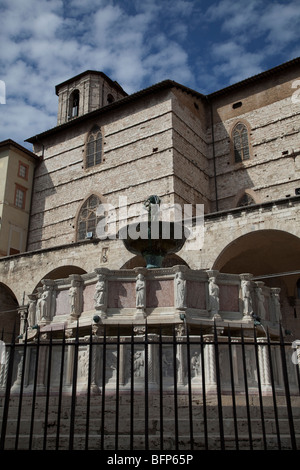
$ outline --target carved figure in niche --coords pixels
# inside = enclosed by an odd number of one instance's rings
[[[47,321],[48,317],[50,313],[49,305],[51,293],[47,285],[44,285],[43,287],[43,291],[42,291],[39,305],[40,313],[40,317],[41,321]]]
[[[145,308],[145,282],[144,277],[142,274],[138,274],[136,282],[136,307],[141,308]]]
[[[280,298],[279,296],[280,292],[280,288],[271,288],[272,308],[272,309],[274,313],[274,318],[276,322],[280,322],[282,319],[280,303]]]
[[[36,320],[36,306],[37,302],[36,297],[35,295],[29,295],[28,313],[27,322],[29,328],[33,327],[37,323]]]
[[[71,315],[76,316],[80,314],[80,282],[78,281],[73,280],[72,283],[71,287],[69,291],[70,311]]]
[[[144,362],[141,351],[136,351],[134,355],[134,376],[139,377],[141,377],[143,374]]]
[[[242,288],[242,295],[244,306],[244,312],[243,310],[244,315],[248,316],[252,315],[253,311],[252,301],[251,294],[251,284],[249,280],[243,280],[241,284]]]
[[[175,303],[176,308],[185,308],[186,304],[186,282],[181,271],[175,274],[175,290],[176,294]]]
[[[209,280],[209,308],[213,315],[218,314],[219,308],[219,287],[216,283],[216,278],[212,276]]]
[[[264,296],[263,291],[261,287],[257,287],[256,291],[257,301],[257,306],[258,314],[259,318],[264,319],[265,319],[266,313],[264,303]]]
[[[105,306],[106,294],[106,285],[105,278],[103,275],[99,275],[98,277],[98,281],[95,288],[96,289],[94,297],[95,304],[95,308],[103,307]]]
[[[162,355],[162,368],[163,376],[166,377],[171,375],[172,367],[173,363],[172,358],[169,353],[164,352]]]
[[[194,376],[196,377],[200,375],[200,369],[201,365],[199,355],[200,354],[196,351],[193,356],[191,360],[191,365],[192,369],[194,372]]]

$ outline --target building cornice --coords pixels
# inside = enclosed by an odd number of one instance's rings
[[[38,155],[35,154],[29,150],[19,144],[11,139],[7,139],[5,140],[0,142],[0,150],[4,148],[13,148],[23,152],[24,153],[35,160],[39,160],[40,159]]]

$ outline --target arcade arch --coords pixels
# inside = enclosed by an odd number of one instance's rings
[[[15,328],[16,335],[18,334],[20,325],[20,319],[18,313],[18,307],[19,305],[16,297],[10,288],[4,284],[0,282],[0,338],[7,342],[10,342],[12,338],[12,334]]]
[[[299,264],[300,256],[300,238],[287,232],[279,230],[259,230],[244,235],[229,243],[222,251],[216,259],[212,268],[222,272],[238,274],[245,273],[252,273],[255,279],[263,281],[269,287],[281,287],[281,304],[283,315],[283,325],[299,337],[300,331],[300,308],[295,308],[295,292],[297,292],[297,283],[300,276],[300,268]]]
[[[40,281],[36,286],[33,291],[34,293],[37,289],[37,288],[42,286],[42,280],[45,279],[49,279],[54,280],[67,278],[69,275],[74,274],[86,274],[85,270],[77,266],[69,265],[65,265],[67,266],[61,266],[57,268],[54,269],[45,275],[43,277]]]

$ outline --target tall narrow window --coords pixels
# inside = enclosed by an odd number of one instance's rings
[[[77,240],[79,241],[83,240],[87,238],[87,234],[91,234],[88,236],[95,236],[96,230],[97,225],[101,218],[97,216],[96,211],[101,202],[100,198],[96,195],[92,195],[85,201],[80,210],[79,215],[77,221]]]
[[[244,160],[246,160],[250,158],[250,154],[248,134],[248,130],[246,126],[242,123],[238,123],[234,128],[232,134],[233,139],[234,155],[235,162],[240,162]]]
[[[14,205],[19,208],[21,209],[25,209],[26,196],[26,192],[27,190],[21,186],[16,184],[15,187],[15,192]]]
[[[100,128],[96,125],[91,131],[88,137],[86,147],[86,168],[88,168],[92,167],[101,163],[102,159],[102,134]]]

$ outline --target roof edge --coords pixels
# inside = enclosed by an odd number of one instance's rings
[[[40,159],[38,155],[35,154],[26,148],[11,139],[7,139],[5,140],[0,142],[0,149],[6,147],[14,147],[19,150],[20,150],[25,153],[29,156],[37,160],[39,160]]]
[[[66,85],[67,84],[79,79],[85,75],[90,74],[92,74],[100,76],[110,83],[111,86],[118,89],[120,91],[126,95],[128,95],[127,93],[121,86],[117,81],[114,81],[104,73],[100,71],[91,70],[87,70],[75,76],[66,80],[55,86],[55,91],[57,96],[58,94],[59,88]]]
[[[262,72],[253,76],[247,78],[214,92],[207,95],[208,99],[216,97],[220,95],[227,94],[233,90],[263,79],[273,74],[286,69],[294,67],[296,65],[300,65],[300,56],[289,61]]]

